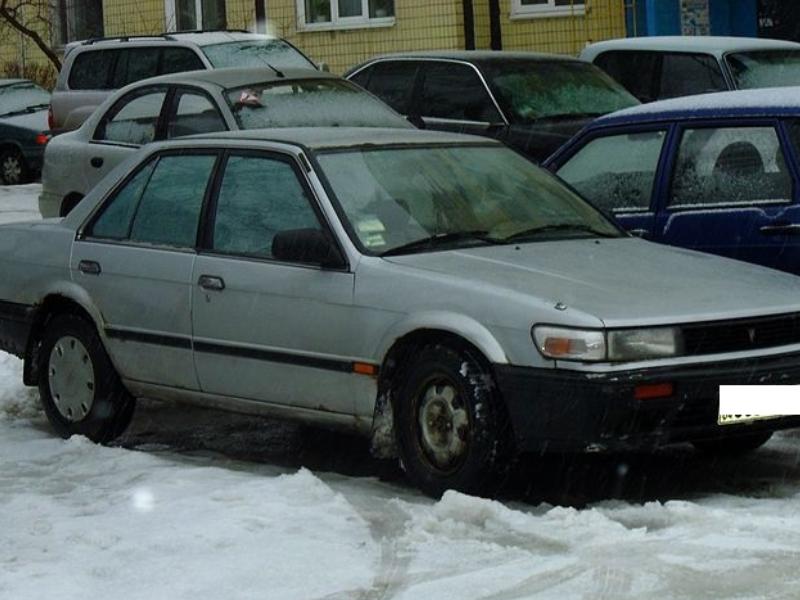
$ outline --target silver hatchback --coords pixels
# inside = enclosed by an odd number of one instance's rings
[[[643,448],[683,440],[714,451],[741,451],[762,445],[776,429],[800,426],[796,417],[751,422],[728,420],[718,414],[718,385],[732,383],[800,383],[800,279],[771,270],[631,238],[552,176],[495,141],[462,135],[394,129],[305,128],[224,133],[149,145],[106,178],[66,218],[0,227],[0,348],[25,358],[25,383],[39,386],[44,409],[57,433],[107,441],[120,434],[130,422],[136,397],[178,400],[244,412],[299,419],[370,435],[376,452],[400,457],[411,481],[433,495],[449,488],[480,493],[515,451]]]

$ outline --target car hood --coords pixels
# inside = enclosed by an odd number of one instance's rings
[[[0,117],[0,126],[8,126],[35,131],[36,133],[43,132],[48,130],[47,109],[43,109],[32,113],[24,113],[7,117]]]
[[[691,251],[659,245],[634,238],[569,240],[483,247],[397,256],[386,259],[392,263],[469,280],[477,290],[493,292],[498,296],[516,293],[567,307],[563,314],[567,320],[570,310],[599,318],[607,327],[667,324],[729,319],[800,311],[800,278],[750,264]]]

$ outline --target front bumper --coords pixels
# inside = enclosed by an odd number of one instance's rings
[[[34,317],[34,309],[26,305],[0,301],[0,351],[4,351],[23,358],[26,349]]]
[[[800,354],[732,361],[690,366],[658,368],[602,374],[573,371],[495,365],[498,386],[505,401],[518,447],[524,451],[562,451],[629,450],[655,447],[673,442],[712,439],[753,432],[800,427],[800,417],[787,417],[734,425],[717,426],[720,385],[782,384],[800,384]],[[672,396],[666,398],[639,400],[633,395],[636,385],[670,383],[675,387]]]

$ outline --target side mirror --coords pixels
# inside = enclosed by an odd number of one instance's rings
[[[323,62],[318,63],[318,69],[323,72],[330,72],[330,67],[328,63],[323,61]]]
[[[274,236],[272,244],[272,256],[281,261],[317,264],[324,268],[343,268],[346,263],[338,248],[325,232],[315,229],[298,229],[279,232]]]

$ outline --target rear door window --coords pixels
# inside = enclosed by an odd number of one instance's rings
[[[414,61],[387,61],[380,62],[358,74],[353,80],[361,85],[367,74],[369,78],[366,88],[399,113],[407,116],[411,110],[412,96],[418,71],[418,63]]]
[[[135,145],[142,145],[154,141],[157,135],[159,119],[167,93],[167,88],[146,88],[128,94],[107,113],[99,126],[95,136],[96,140]]]
[[[645,211],[650,208],[656,174],[666,135],[665,129],[648,132],[614,135],[597,138],[589,142],[566,162],[557,172],[558,176],[570,184],[598,208],[609,214],[631,211]]]
[[[73,61],[68,82],[70,90],[99,90],[111,88],[111,72],[116,55],[116,51],[106,50],[95,50],[93,51],[85,51],[77,55]]]
[[[595,59],[594,63],[606,72],[638,99],[643,102],[654,101],[658,96],[658,88],[659,56],[656,52],[633,51],[610,51],[602,54]]]
[[[160,48],[156,47],[146,47],[142,48],[128,48],[119,51],[120,54],[117,60],[113,78],[113,88],[118,89],[134,82],[144,79],[157,76],[159,63]]]
[[[167,137],[171,138],[195,134],[223,131],[227,130],[225,123],[215,104],[204,93],[188,90],[179,90],[174,101],[175,110],[167,123]]]
[[[423,80],[420,98],[420,116],[454,120],[495,123],[503,121],[493,103],[485,86],[475,70],[470,66],[456,63],[432,62],[425,64],[423,71]]]

